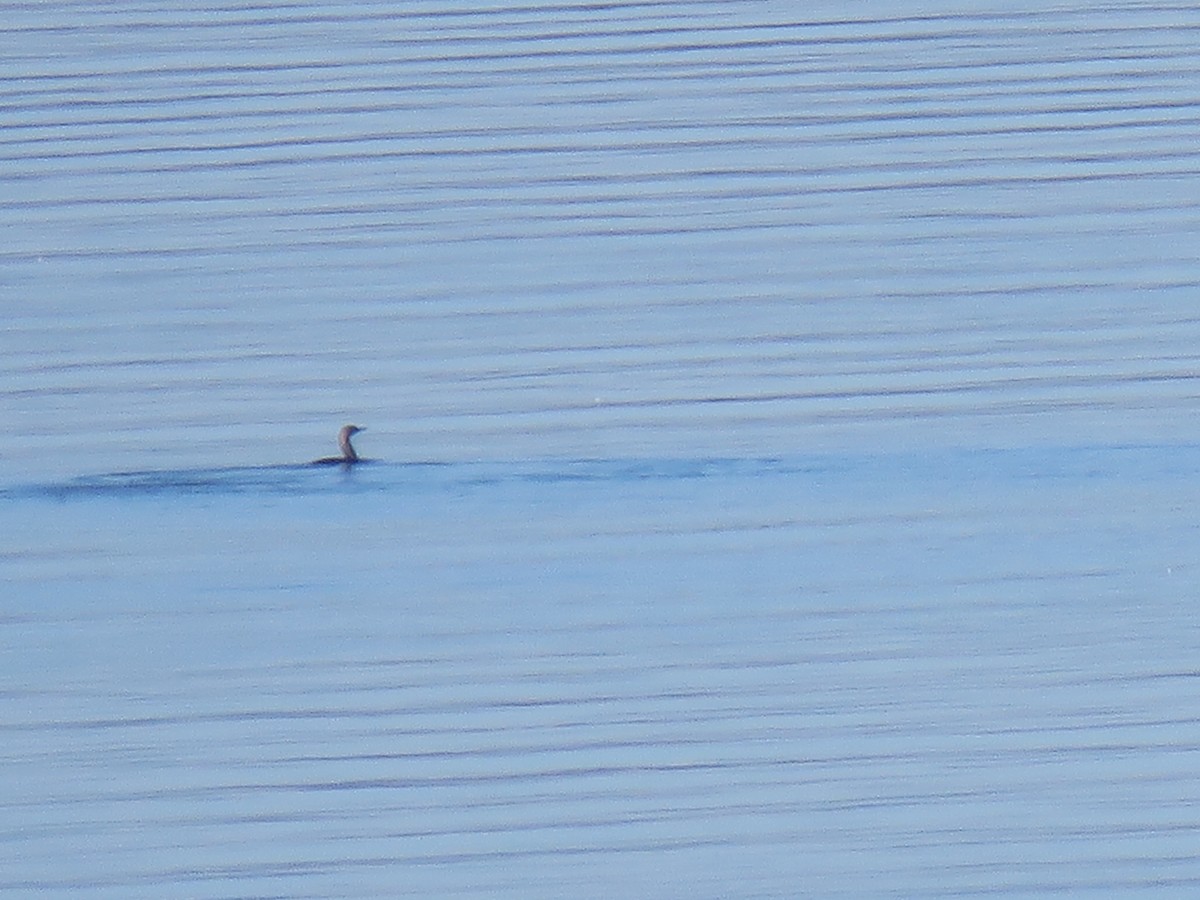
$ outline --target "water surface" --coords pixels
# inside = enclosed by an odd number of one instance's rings
[[[1186,895],[1197,888],[1197,630],[1193,613],[1198,478],[1195,151],[1200,20],[1189,7],[1133,2],[1038,9],[902,1],[863,14],[828,4],[647,3],[210,5],[199,11],[44,3],[7,11],[3,31],[15,49],[0,71],[0,293],[6,317],[0,340],[0,661],[0,891],[61,897],[664,897]],[[357,440],[369,466],[308,468],[348,420],[370,426]]]

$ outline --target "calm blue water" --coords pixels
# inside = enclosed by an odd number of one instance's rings
[[[1133,2],[1033,10],[985,4],[891,3],[866,15],[837,5],[681,3],[207,5],[203,10],[41,3],[8,10],[0,30],[13,49],[0,66],[0,421],[0,892],[78,898],[1037,896],[1192,895],[1200,882],[1200,669],[1194,604],[1200,494],[1197,132],[1200,110],[1200,15],[1187,7]],[[309,469],[351,420],[368,466]]]

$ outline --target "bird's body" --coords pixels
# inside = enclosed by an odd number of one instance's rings
[[[338,457],[328,457],[314,460],[312,465],[350,465],[361,461],[351,443],[351,436],[365,429],[355,425],[346,425],[339,430],[338,440],[342,455]]]

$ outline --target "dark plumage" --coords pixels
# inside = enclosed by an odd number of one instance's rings
[[[355,425],[346,425],[340,429],[338,437],[339,447],[343,454],[338,457],[327,457],[319,459],[313,461],[312,465],[332,465],[336,464],[347,465],[358,463],[360,459],[351,443],[351,436],[365,429]]]

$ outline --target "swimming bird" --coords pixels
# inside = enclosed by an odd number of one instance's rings
[[[361,461],[351,443],[351,437],[355,434],[366,429],[355,425],[349,424],[342,427],[339,432],[338,441],[342,453],[341,457],[327,457],[319,459],[313,461],[312,465],[350,465]]]

